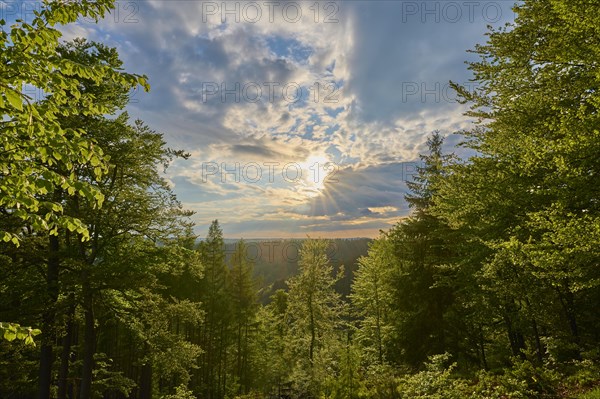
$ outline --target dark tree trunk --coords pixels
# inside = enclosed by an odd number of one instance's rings
[[[50,399],[51,376],[51,372],[53,359],[53,351],[51,343],[45,343],[41,345],[40,356],[40,365],[39,388],[39,392],[38,399]],[[48,331],[49,324],[45,321],[43,325],[44,331]]]
[[[92,376],[94,364],[95,342],[95,321],[93,309],[93,294],[88,280],[88,276],[84,274],[83,291],[84,325],[83,365],[82,370],[80,396],[83,399],[91,398],[91,392]]]
[[[75,306],[71,305],[68,316],[66,327],[66,331],[62,341],[61,363],[60,365],[58,385],[58,390],[57,399],[66,399],[67,397],[69,363],[71,354],[71,349],[73,334],[73,321]],[[74,301],[73,295],[71,295],[69,300]]]
[[[139,399],[152,399],[152,366],[150,362],[146,362],[142,367],[141,371],[140,386],[140,394]]]
[[[504,319],[511,348],[513,356],[517,356],[525,360],[524,348],[525,350],[525,341],[523,336],[521,332],[517,330],[513,327],[512,322],[510,316],[505,315]]]
[[[575,310],[574,297],[572,292],[569,287],[569,283],[565,281],[563,284],[564,289],[564,293],[557,289],[560,302],[564,310],[566,319],[567,319],[573,343],[577,346],[574,354],[574,356],[577,360],[581,360],[580,343],[580,339],[578,325]]]
[[[535,338],[536,350],[537,359],[540,364],[543,362],[543,348],[542,346],[538,328],[535,319],[532,319],[532,327],[534,334]]]
[[[43,333],[40,351],[39,384],[39,388],[38,399],[49,399],[52,374],[52,367],[54,359],[53,347],[55,339],[55,332],[54,334],[56,312],[55,308],[55,304],[58,298],[59,288],[59,268],[60,264],[59,251],[59,241],[57,236],[51,235],[49,238],[49,249],[47,265],[46,286],[46,306],[43,312],[42,319],[42,329]]]
[[[484,369],[484,370],[488,370],[488,365],[485,350],[485,343],[483,331],[483,327],[481,325],[479,328],[479,342],[481,354],[481,364]]]

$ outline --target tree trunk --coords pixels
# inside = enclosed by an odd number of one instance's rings
[[[581,360],[580,344],[580,340],[577,320],[575,312],[574,300],[574,296],[569,287],[569,284],[566,280],[563,284],[564,289],[564,293],[557,289],[560,302],[563,308],[569,327],[573,342],[576,346],[576,352],[574,357],[578,360]]]
[[[543,350],[539,333],[537,325],[535,319],[532,319],[532,327],[534,334],[535,337],[536,351],[538,362],[541,364],[543,361]]]
[[[315,330],[315,324],[313,311],[312,300],[312,295],[309,295],[309,301],[308,301],[310,321],[309,324],[310,333],[311,335],[309,351],[309,358],[312,366],[313,362],[314,352],[314,348],[316,339]]]
[[[237,342],[236,365],[236,372],[239,383],[238,394],[241,394],[243,389],[241,380],[242,368],[242,359],[241,346],[242,336],[241,338],[242,330],[242,325],[240,320],[238,320],[237,333]]]
[[[71,350],[73,331],[73,320],[75,308],[74,303],[69,310],[66,328],[66,332],[62,340],[62,346],[61,361],[59,373],[58,390],[57,399],[66,399],[67,397],[68,377],[69,365]],[[74,301],[73,295],[70,295],[70,301]]]
[[[40,356],[40,365],[39,388],[39,392],[38,399],[50,399],[51,373],[53,358],[53,351],[51,343],[45,343],[41,345]],[[50,324],[45,319],[43,326],[44,331],[49,331]]]
[[[93,310],[93,296],[88,279],[87,273],[84,273],[83,285],[82,287],[84,315],[85,322],[84,327],[84,336],[83,361],[81,381],[80,396],[83,399],[91,398],[91,392],[92,376],[94,364],[95,342],[95,320]]]
[[[525,360],[524,348],[525,350],[525,342],[523,336],[520,331],[514,330],[511,319],[509,315],[505,315],[504,318],[508,336],[513,356],[517,356]]]
[[[488,366],[487,361],[485,350],[485,343],[483,331],[483,328],[480,324],[479,331],[479,342],[481,354],[481,362],[484,369],[484,370],[488,370]]]
[[[148,361],[142,366],[140,382],[140,394],[139,399],[152,399],[152,364]],[[147,350],[147,345],[146,348]]]
[[[219,364],[218,373],[218,387],[217,398],[223,398],[225,394],[226,390],[227,366],[228,368],[227,361],[226,344],[225,340],[224,321],[221,320],[221,325],[219,331],[219,349],[218,360]]]
[[[58,298],[59,288],[59,272],[60,260],[58,252],[59,250],[59,243],[58,236],[49,235],[49,250],[47,264],[46,287],[46,306],[43,312],[42,319],[42,329],[43,333],[40,352],[39,383],[39,388],[38,399],[50,399],[50,393],[52,370],[52,366],[54,359],[53,347],[55,339],[55,319],[56,315],[55,304]]]

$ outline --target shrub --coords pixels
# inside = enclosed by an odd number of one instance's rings
[[[174,394],[162,396],[161,399],[196,399],[196,398],[192,392],[183,384],[179,386],[176,389]]]
[[[434,399],[464,399],[467,387],[465,381],[452,376],[452,372],[457,367],[455,362],[446,367],[446,365],[449,361],[450,355],[446,353],[439,355],[435,355],[430,357],[425,370],[412,375],[402,377],[398,379],[398,383],[397,390],[401,397],[415,399],[421,398]]]

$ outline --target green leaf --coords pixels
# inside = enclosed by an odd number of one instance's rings
[[[4,331],[4,339],[8,340],[6,341],[11,341],[15,340],[17,336],[17,332],[10,329],[8,329]]]
[[[11,234],[10,234],[6,232],[0,231],[0,240],[4,242],[8,242],[11,241]]]
[[[21,97],[19,93],[11,89],[5,91],[5,94],[9,103],[15,108],[20,111],[24,110],[23,109],[23,105]]]

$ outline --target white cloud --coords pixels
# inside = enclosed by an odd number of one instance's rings
[[[148,74],[152,89],[151,94],[137,94],[128,111],[164,133],[169,145],[191,152],[191,160],[174,164],[168,177],[186,206],[198,212],[197,221],[203,226],[218,216],[235,231],[297,234],[291,230],[375,231],[408,212],[401,199],[406,186],[396,175],[403,162],[413,162],[424,148],[425,136],[435,129],[447,133],[467,127],[469,122],[460,114],[465,109],[449,101],[444,86],[450,79],[464,83],[469,75],[463,62],[466,49],[481,41],[486,21],[459,21],[455,23],[420,23],[418,18],[403,22],[402,2],[279,2],[279,9],[269,10],[262,1],[259,19],[250,2],[228,2],[227,22],[221,22],[222,2],[149,0],[117,3],[118,9],[96,26],[83,23],[64,28],[67,40],[80,35],[118,47],[128,71]],[[338,184],[328,184],[318,189],[303,182],[248,183],[203,176],[203,168],[209,163],[228,165],[273,162],[283,165],[290,162],[302,163],[317,153],[341,164]],[[282,97],[281,87],[299,87],[303,96],[297,103]],[[293,4],[299,5],[302,17],[294,23]],[[326,95],[334,93],[335,102],[325,102]],[[323,22],[329,13],[336,23]],[[324,84],[335,83],[333,92]],[[276,82],[274,98],[269,92]],[[314,89],[321,88],[317,100]]]

